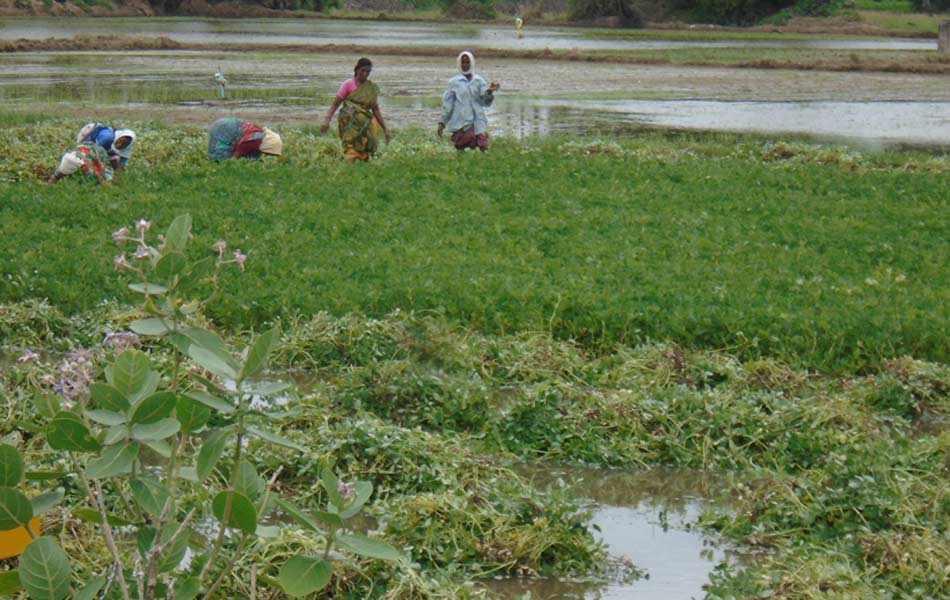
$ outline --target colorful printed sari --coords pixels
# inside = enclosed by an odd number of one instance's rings
[[[74,153],[82,162],[81,169],[90,179],[93,179],[100,183],[110,182],[113,178],[114,172],[106,152],[99,144],[90,143],[88,144],[81,144],[76,146]]]
[[[379,134],[381,126],[374,116],[372,109],[377,104],[379,89],[375,84],[369,81],[365,81],[344,100],[338,114],[338,126],[344,155],[349,161],[360,160],[368,160],[378,147]]]

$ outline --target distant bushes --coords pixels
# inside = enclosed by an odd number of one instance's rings
[[[826,16],[832,13],[842,5],[841,0],[682,0],[676,5],[680,9],[688,12],[692,20],[725,25],[751,25],[765,18],[785,11],[788,15]]]
[[[576,21],[588,21],[609,20],[625,27],[642,27],[644,19],[641,12],[628,0],[570,0],[570,19]]]
[[[923,12],[935,12],[950,11],[950,0],[911,0],[911,4],[915,10]]]

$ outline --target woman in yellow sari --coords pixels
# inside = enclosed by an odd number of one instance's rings
[[[354,69],[354,77],[343,82],[322,124],[321,131],[326,134],[334,113],[340,108],[337,120],[344,156],[348,162],[367,161],[377,149],[380,129],[384,134],[386,143],[390,143],[390,133],[384,121],[378,103],[379,87],[368,79],[372,68],[372,62],[367,58],[360,58]]]

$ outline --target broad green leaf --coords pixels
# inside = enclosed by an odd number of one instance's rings
[[[215,431],[208,437],[199,451],[196,463],[196,470],[199,480],[203,481],[210,475],[221,456],[225,448],[226,442],[231,433],[230,428],[224,428]]]
[[[78,507],[71,511],[72,515],[81,521],[97,525],[101,525],[102,521],[100,513],[95,509],[88,507]],[[132,525],[132,522],[117,515],[111,514],[107,514],[107,520],[110,525],[118,527]]]
[[[187,354],[189,346],[197,346],[213,353],[224,362],[236,371],[238,366],[233,357],[230,348],[224,340],[215,333],[209,330],[200,328],[188,328],[181,331],[181,335],[188,339],[190,344],[181,351]]]
[[[247,432],[268,442],[303,452],[306,452],[308,449],[293,441],[283,437],[258,428],[253,426],[247,426],[246,428]]]
[[[282,498],[277,498],[276,501],[278,506],[286,513],[301,525],[310,530],[319,533],[321,530],[318,525],[309,514],[292,503]]]
[[[142,282],[138,283],[129,283],[128,288],[133,291],[147,296],[156,295],[156,296],[161,295],[167,292],[168,288],[159,284],[148,282]]]
[[[0,444],[0,487],[11,487],[15,486],[22,480],[24,468],[22,459],[17,449],[13,446],[6,444]]]
[[[165,233],[165,240],[162,249],[165,254],[172,253],[183,253],[191,236],[192,222],[190,214],[186,213],[175,217]]]
[[[21,556],[18,570],[20,581],[32,600],[61,600],[69,595],[71,567],[67,555],[51,537],[39,537],[30,542]]]
[[[174,589],[174,600],[194,600],[197,596],[200,590],[200,583],[197,577],[192,577],[190,578],[178,581]]]
[[[52,508],[60,503],[64,497],[65,491],[62,487],[53,491],[40,494],[30,499],[34,516],[39,516],[45,513]]]
[[[4,571],[0,573],[0,597],[7,596],[12,596],[17,592],[22,589],[20,582],[18,573],[15,571]]]
[[[370,538],[364,535],[355,533],[337,533],[333,540],[339,547],[343,549],[365,557],[389,561],[399,561],[403,559],[402,553],[386,542],[381,540]]]
[[[42,392],[30,395],[30,402],[38,415],[48,419],[52,418],[61,408],[61,397],[52,393],[45,393]]]
[[[171,446],[166,440],[146,440],[141,443],[165,459],[171,458]]]
[[[105,446],[111,446],[127,439],[129,434],[127,426],[123,425],[109,427],[102,439],[102,444]]]
[[[214,270],[215,258],[210,256],[193,263],[179,278],[179,290],[186,291],[190,290],[204,281],[209,279]]]
[[[104,409],[115,412],[121,413],[125,413],[131,405],[125,395],[114,386],[110,384],[100,383],[93,383],[90,387],[91,397],[94,404]]]
[[[257,514],[253,503],[243,493],[228,491],[222,491],[215,496],[212,502],[212,510],[215,517],[227,527],[237,528],[247,533],[253,534],[257,527]],[[229,496],[231,500],[230,515],[224,524],[224,515],[225,509]]]
[[[224,360],[216,353],[192,343],[188,348],[188,354],[197,364],[218,376],[233,380],[237,380],[237,373],[235,369]]]
[[[181,562],[187,550],[189,535],[189,531],[186,529],[161,553],[158,568],[160,573],[168,572],[174,570]],[[170,520],[165,526],[162,532],[162,544],[167,543],[175,534],[178,528],[178,523]],[[151,533],[151,540],[154,540],[155,533],[154,528]],[[146,551],[152,547],[150,542]],[[140,551],[142,542],[140,540]]]
[[[16,489],[8,487],[0,487],[0,531],[5,531],[27,525],[33,516],[33,509],[30,500],[22,493]]]
[[[144,424],[136,424],[132,426],[132,437],[137,440],[144,441],[152,441],[163,440],[173,435],[179,431],[180,427],[180,423],[174,418],[164,418],[157,421]]]
[[[138,403],[143,399],[155,393],[160,382],[160,376],[158,372],[154,371],[149,371],[146,376],[146,379],[143,385],[134,393],[129,397],[129,401],[133,406]]]
[[[227,401],[219,398],[200,390],[192,390],[184,394],[189,398],[198,402],[208,407],[225,414],[229,414],[235,412],[234,406]]]
[[[172,330],[168,321],[158,318],[147,318],[134,321],[128,326],[132,331],[140,335],[153,336],[164,336]]]
[[[77,592],[73,596],[72,600],[93,600],[96,598],[97,594],[106,582],[106,578],[103,576],[98,576],[91,579]]]
[[[337,511],[343,508],[343,501],[339,491],[339,482],[337,477],[329,467],[323,469],[321,476],[321,482],[327,494],[330,508],[335,507]]]
[[[270,330],[258,336],[249,348],[240,376],[242,381],[255,373],[265,364],[268,357],[279,340],[281,333],[279,327],[275,327]]]
[[[354,495],[354,499],[348,503],[344,509],[340,512],[340,516],[344,519],[348,519],[356,515],[370,498],[373,491],[373,487],[371,483],[366,481],[360,481],[353,484],[352,489]]]
[[[281,568],[278,575],[278,581],[284,592],[293,597],[307,596],[325,587],[331,578],[332,568],[329,562],[316,558],[300,556],[292,556]]]
[[[154,526],[147,524],[140,526],[136,534],[136,542],[138,550],[143,562],[147,561],[148,556],[157,534],[157,530]]]
[[[196,468],[189,466],[181,466],[178,470],[178,475],[181,479],[195,483],[200,483],[201,481],[198,477]]]
[[[135,424],[146,424],[156,422],[169,416],[175,408],[176,404],[176,395],[170,391],[161,391],[153,394],[145,398],[132,408],[132,413],[131,422]]]
[[[199,430],[206,424],[210,417],[211,411],[201,403],[185,396],[177,396],[175,415],[181,425],[181,430],[186,433],[190,433]]]
[[[130,472],[134,461],[137,457],[141,446],[137,443],[126,442],[110,446],[107,446],[99,457],[89,461],[86,468],[86,475],[92,479],[100,479],[125,474]]]
[[[245,384],[244,388],[247,393],[264,397],[277,394],[291,388],[292,384],[287,382],[271,381],[263,381],[259,382],[254,382],[250,384]]]
[[[90,420],[103,425],[110,426],[123,425],[126,421],[126,416],[123,414],[109,410],[100,409],[86,410],[86,415]]]
[[[343,525],[343,521],[339,514],[317,510],[312,511],[312,513],[317,519],[323,522],[336,527],[339,527]]]
[[[187,260],[183,254],[176,252],[171,252],[163,255],[158,261],[155,267],[155,275],[160,278],[167,281],[171,281],[174,276],[179,274],[187,265]]]
[[[67,411],[60,411],[49,423],[46,434],[49,446],[54,449],[75,452],[99,450],[100,445],[78,414]]]
[[[163,509],[166,501],[170,496],[170,492],[161,482],[154,478],[149,476],[140,476],[130,480],[129,484],[134,498],[146,513],[150,514],[157,517],[161,515]]]
[[[151,370],[150,361],[145,354],[137,350],[129,349],[119,355],[112,366],[112,382],[114,386],[130,403],[134,401],[133,397],[147,384]],[[103,406],[108,409],[117,410],[113,407]]]
[[[243,459],[239,464],[237,475],[234,485],[234,489],[249,498],[252,502],[256,502],[265,489],[266,483],[258,474],[253,465]]]

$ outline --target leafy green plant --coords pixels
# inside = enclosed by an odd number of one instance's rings
[[[4,574],[6,586],[24,589],[33,600],[85,599],[94,597],[107,581],[114,581],[123,600],[150,600],[170,595],[183,600],[223,596],[232,566],[255,536],[268,535],[261,519],[280,506],[309,530],[325,536],[326,550],[322,557],[293,556],[282,566],[279,583],[290,596],[306,595],[324,587],[333,575],[329,554],[334,547],[362,556],[398,561],[402,554],[387,543],[348,531],[344,523],[357,515],[374,492],[369,482],[341,483],[327,465],[321,479],[329,500],[325,510],[314,515],[327,529],[326,534],[308,514],[273,496],[272,488],[281,470],[276,468],[266,481],[244,453],[248,437],[305,453],[308,449],[270,430],[273,414],[254,406],[252,399],[270,397],[287,389],[288,383],[256,382],[281,334],[277,327],[256,336],[239,353],[210,329],[196,326],[202,308],[216,295],[218,276],[230,264],[243,269],[247,257],[239,249],[227,254],[225,241],[214,243],[215,255],[190,261],[186,249],[192,236],[190,215],[176,217],[155,247],[149,243],[150,222],[143,219],[112,234],[119,246],[134,245],[134,253],[123,252],[114,258],[115,268],[135,275],[128,288],[141,297],[143,316],[129,325],[135,334],[165,341],[174,355],[163,369],[148,353],[129,347],[104,366],[104,381],[88,382],[88,361],[58,385],[65,399],[44,427],[47,446],[62,453],[90,506],[73,506],[73,515],[97,520],[111,557],[111,571],[95,576],[77,591],[72,590],[69,558],[53,537],[35,537],[22,554],[16,576]],[[0,530],[21,526],[63,497],[62,490],[29,499],[15,488],[22,476],[23,462],[15,447],[0,445]],[[182,565],[197,518],[210,512],[216,532],[210,546],[194,549],[189,566]],[[189,505],[178,500],[184,487],[200,500]],[[127,538],[127,528],[134,529],[133,543]]]

